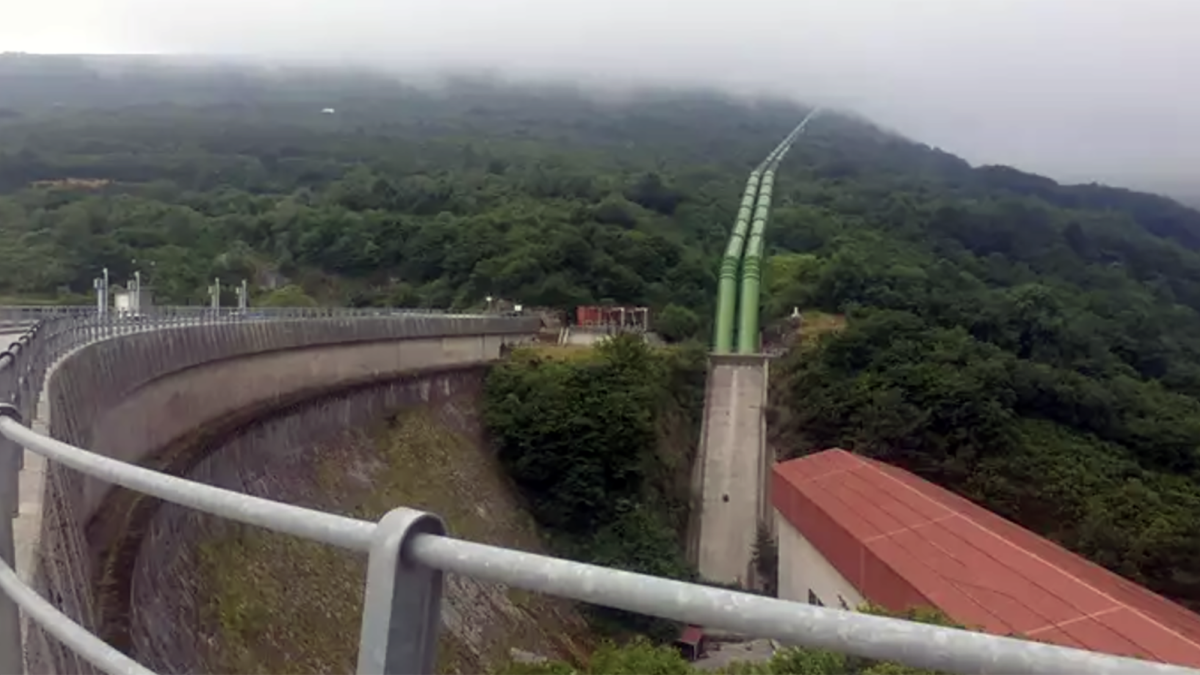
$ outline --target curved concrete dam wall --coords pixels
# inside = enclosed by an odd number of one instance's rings
[[[197,445],[199,461],[182,460],[178,473],[203,483],[301,506],[373,519],[397,505],[427,508],[445,517],[453,535],[537,551],[536,529],[497,459],[482,440],[481,404],[486,365],[428,369],[398,378],[323,392],[297,402],[267,403],[249,424],[234,420]],[[163,673],[254,672],[324,673],[354,670],[366,556],[242,525],[167,503],[126,532],[136,556],[109,566],[128,574],[128,584],[119,591],[127,606],[113,609],[101,590],[102,619],[111,640],[150,668]],[[572,640],[587,628],[570,601],[520,593],[499,585],[451,575],[446,580],[439,664],[450,672],[490,672],[510,656],[510,648],[560,658],[582,650]]]
[[[416,369],[486,361],[498,357],[504,345],[532,340],[538,326],[538,319],[446,316],[343,320],[274,321],[181,327],[125,335],[89,345],[66,357],[53,372],[47,387],[48,431],[59,440],[130,462],[145,462],[170,443],[196,429],[268,401],[375,380],[383,381]],[[33,552],[22,571],[40,593],[89,630],[98,631],[96,595],[92,582],[97,572],[92,552],[106,543],[86,541],[85,529],[112,488],[107,484],[49,462],[45,467],[40,489],[25,490],[32,478],[23,476],[19,548]],[[25,627],[28,672],[91,673],[94,669],[34,626]],[[27,461],[27,469],[37,478],[37,461]],[[40,504],[29,506],[27,496],[41,495]]]

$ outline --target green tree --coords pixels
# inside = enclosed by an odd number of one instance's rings
[[[700,329],[701,321],[698,315],[694,311],[676,304],[669,304],[653,319],[653,329],[668,342],[677,342],[696,337]]]
[[[266,307],[314,307],[318,305],[317,301],[308,295],[298,286],[293,284],[281,287],[270,292],[255,304]]]
[[[690,352],[651,349],[638,335],[622,335],[603,342],[592,352],[567,360],[548,357],[534,349],[519,349],[490,373],[486,381],[484,419],[499,456],[524,494],[535,517],[549,532],[559,552],[568,557],[637,572],[682,579],[694,579],[694,571],[684,562],[683,533],[687,520],[687,463],[695,445],[691,438],[684,443],[685,454],[679,457],[661,441],[665,426],[678,417],[696,424],[703,395],[703,360]],[[596,607],[593,612],[600,624],[644,633],[667,640],[679,629],[672,623]]]

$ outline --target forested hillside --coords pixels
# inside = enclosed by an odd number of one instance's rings
[[[953,158],[909,144],[871,137],[852,125],[828,119],[781,172],[782,196],[769,233],[776,247],[768,308],[777,315],[794,306],[848,314],[847,328],[788,356],[776,392],[777,420],[790,455],[838,445],[903,465],[1176,600],[1200,609],[1200,487],[1200,254],[1196,253],[1198,214],[1159,197],[1094,186],[1067,187],[1005,167],[970,168]]]
[[[154,98],[145,93],[147,75],[109,75],[112,89],[125,89],[135,103],[120,109],[83,107],[77,94],[55,106],[47,93],[0,123],[0,224],[0,293],[85,292],[102,265],[120,280],[139,266],[166,302],[202,301],[206,280],[268,279],[280,273],[331,302],[461,307],[488,295],[516,298],[530,304],[565,306],[603,300],[681,305],[705,315],[714,273],[707,255],[722,244],[747,170],[795,116],[790,106],[766,103],[751,108],[717,95],[648,93],[632,102],[596,100],[562,87],[512,89],[491,82],[453,81],[436,90],[417,90],[367,75],[305,75],[224,78],[184,74]],[[65,96],[100,76],[55,65],[68,74],[45,78]],[[48,186],[41,182],[69,179],[113,181],[102,185]]]
[[[427,90],[364,74],[249,72],[145,64],[0,57],[0,295],[64,297],[86,292],[102,266],[119,280],[140,268],[164,302],[200,302],[211,277],[229,284],[248,277],[260,295],[272,283],[295,283],[323,303],[470,307],[489,294],[559,308],[606,300],[643,303],[669,318],[672,337],[706,336],[717,265],[747,172],[802,116],[804,109],[782,102],[744,102],[709,93],[654,92],[607,99],[568,89],[461,80]],[[1200,214],[1164,198],[1100,186],[1065,186],[1006,167],[972,167],[953,156],[898,137],[852,117],[827,113],[814,122],[780,169],[769,236],[768,320],[797,307],[847,315],[847,327],[787,356],[776,382],[776,425],[788,454],[839,445],[904,465],[1175,599],[1200,608],[1200,260]]]

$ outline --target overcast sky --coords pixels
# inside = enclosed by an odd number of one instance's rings
[[[119,53],[134,52],[257,55],[371,62],[407,68],[433,66],[488,66],[524,73],[716,84],[740,89],[767,90],[808,100],[844,105],[921,141],[943,147],[972,161],[1006,163],[1069,180],[1099,180],[1200,194],[1200,0],[29,0],[5,0],[0,27],[0,51]]]

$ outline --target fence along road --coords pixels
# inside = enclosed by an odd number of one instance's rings
[[[400,507],[373,523],[258,498],[155,472],[58,441],[33,431],[23,421],[31,418],[49,366],[71,350],[100,339],[120,339],[121,334],[193,323],[204,327],[234,321],[305,317],[349,320],[378,315],[370,312],[279,312],[255,317],[215,315],[209,310],[176,310],[134,321],[71,310],[45,317],[0,358],[0,470],[0,507],[14,514],[16,477],[21,461],[21,448],[89,475],[178,504],[247,524],[369,554],[357,673],[433,673],[444,572],[450,572],[524,589],[808,647],[823,648],[868,658],[893,660],[910,666],[966,673],[1167,673],[1200,675],[1198,670],[798,603],[633,573],[466,541],[449,536],[439,516]],[[18,611],[104,673],[145,674],[149,671],[87,631],[22,582],[13,569],[12,519],[0,516],[0,673],[24,673]]]

